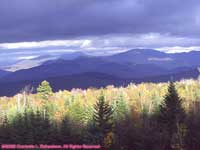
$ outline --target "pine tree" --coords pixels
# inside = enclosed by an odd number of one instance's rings
[[[112,132],[113,126],[113,121],[112,123],[113,117],[113,111],[110,105],[105,101],[105,97],[104,96],[102,92],[95,106],[94,107],[94,114],[93,118],[94,120],[94,124],[96,128],[96,130],[99,135],[99,141],[102,146],[104,146],[105,145],[104,140],[109,132]]]
[[[3,121],[2,125],[0,127],[0,143],[7,144],[12,143],[12,137],[11,139],[12,135],[9,122],[7,116],[8,115],[5,115]]]
[[[31,122],[29,116],[30,116],[28,111],[25,109],[24,113],[20,113],[16,114],[15,118],[12,121],[10,125],[10,127],[9,131],[12,132],[12,139],[13,143],[20,144],[32,144],[33,142],[33,137],[31,129],[32,125],[31,127]]]
[[[113,105],[115,111],[114,113],[114,117],[116,121],[120,120],[124,120],[129,113],[129,108],[125,100],[123,95],[121,93],[118,99],[117,99]]]
[[[33,134],[34,133],[30,132],[31,127],[32,128],[31,120],[30,122],[30,117],[29,117],[31,113],[26,109],[25,109],[23,117],[24,124],[24,128],[25,136],[26,137],[25,140],[25,144],[32,144],[33,142]]]
[[[187,126],[187,133],[185,138],[185,142],[186,148],[188,150],[199,150],[200,148],[200,141],[199,143],[200,139],[200,114],[199,112],[195,113],[194,112],[190,112],[189,114],[186,122]]]
[[[37,91],[37,92],[43,99],[48,100],[48,99],[52,94],[52,89],[49,83],[50,82],[47,82],[46,80],[44,81],[38,86]]]
[[[71,129],[71,123],[69,117],[65,116],[62,120],[60,128],[60,135],[61,143],[64,144],[68,143],[72,143],[73,141]]]
[[[181,126],[183,125],[185,117],[185,112],[182,106],[182,101],[177,92],[175,86],[173,82],[170,82],[168,89],[168,92],[165,97],[163,102],[160,106],[160,110],[158,118],[159,123],[161,123],[163,131],[168,134],[167,135],[168,139],[167,144],[167,149],[172,149],[173,142],[175,135],[178,140],[178,144],[180,148],[182,145],[182,138],[180,134],[181,134]]]
[[[25,144],[26,142],[25,143],[26,139],[26,132],[25,128],[26,130],[26,126],[25,124],[23,115],[20,113],[18,113],[14,119],[12,123],[12,127],[13,137],[12,137],[15,144]]]
[[[42,144],[40,143],[47,144],[49,143],[49,136],[51,132],[51,126],[50,121],[47,113],[45,116],[44,118],[44,116],[38,109],[37,111],[34,118],[33,117],[32,123],[34,130],[33,128],[35,143],[38,144]]]
[[[59,130],[60,129],[57,123],[58,122],[55,122],[51,123],[50,135],[48,137],[50,138],[48,140],[50,141],[47,143],[52,144],[62,144],[62,141]],[[67,142],[63,143],[66,144],[66,143]]]

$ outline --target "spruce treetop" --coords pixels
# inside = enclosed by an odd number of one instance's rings
[[[52,93],[52,89],[49,83],[49,81],[48,83],[45,79],[38,87],[37,89],[37,93],[40,94],[43,99],[48,99],[49,97]]]

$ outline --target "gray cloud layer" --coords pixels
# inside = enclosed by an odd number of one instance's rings
[[[155,48],[164,51],[175,52],[195,50],[200,50],[200,41],[199,37],[200,29],[200,4],[199,0],[0,0],[0,58],[1,56],[0,64],[11,59],[17,59],[24,57],[36,56],[50,53],[53,54],[57,54],[74,51],[80,51],[89,52],[93,54],[109,54],[114,52],[118,52],[134,48]]]
[[[0,0],[0,43],[8,42],[31,41],[50,40],[71,38],[75,38],[83,36],[95,36],[111,34],[123,34],[127,33],[136,34],[156,33],[165,34],[169,34],[174,36],[189,37],[194,37],[199,35],[200,29],[200,12],[199,8],[200,4],[199,0]]]

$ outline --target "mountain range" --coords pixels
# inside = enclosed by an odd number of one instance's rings
[[[21,90],[24,86],[29,85],[36,87],[43,80],[48,80],[55,91],[62,89],[82,88],[93,87],[101,87],[112,84],[117,86],[126,85],[132,82],[136,83],[145,82],[161,82],[168,81],[172,78],[175,80],[179,80],[185,78],[197,78],[199,74],[198,69],[200,65],[200,51],[193,51],[186,53],[166,53],[151,49],[135,49],[124,52],[108,56],[90,56],[90,55],[78,52],[74,53],[67,53],[60,56],[54,56],[50,55],[42,56],[32,59],[24,60],[3,68],[0,72],[0,96],[12,96]]]

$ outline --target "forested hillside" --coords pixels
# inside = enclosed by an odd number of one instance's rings
[[[200,80],[184,80],[176,83],[153,83],[131,84],[126,87],[120,87],[108,86],[102,89],[97,89],[89,88],[86,90],[77,89],[61,91],[53,93],[51,86],[47,81],[43,81],[39,86],[36,94],[31,94],[32,89],[29,87],[25,88],[22,92],[11,98],[5,97],[1,97],[0,102],[0,143],[31,144],[99,144],[106,149],[119,150],[158,150],[181,149],[195,150],[200,149],[200,99]]]
[[[147,82],[167,82],[173,77],[174,82],[183,79],[197,79],[199,75],[199,67],[200,63],[199,59],[200,55],[200,51],[196,51],[177,53],[167,53],[152,49],[132,49],[127,51],[107,56],[97,56],[87,55],[82,52],[67,53],[57,56],[45,55],[41,55],[35,58],[22,60],[15,63],[10,66],[0,67],[0,77],[0,96],[12,96],[20,92],[20,90],[27,85],[32,85],[35,89],[43,80],[47,80],[50,82],[54,92],[65,89],[70,90],[73,88],[77,88],[86,89],[91,87],[100,88],[111,84],[117,86],[126,86],[132,82],[136,83]]]

